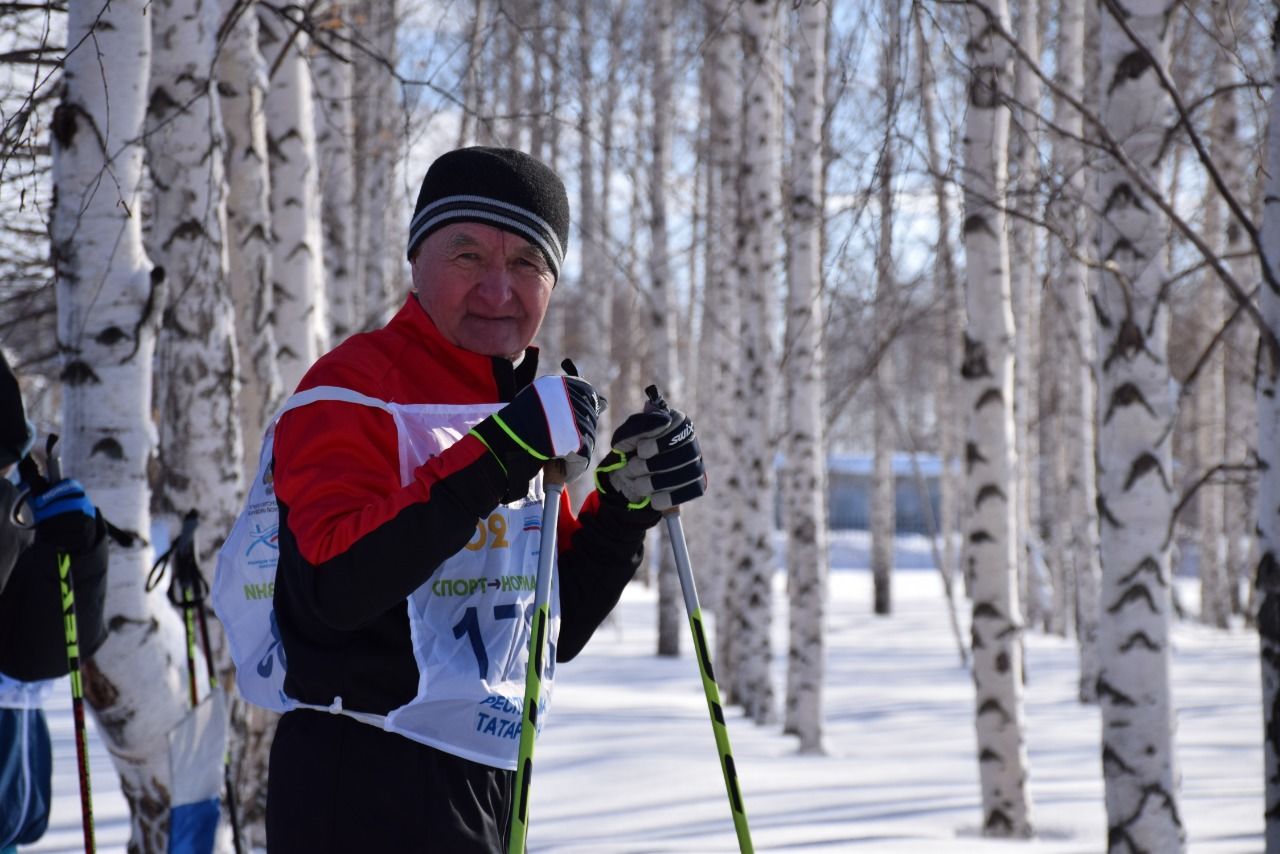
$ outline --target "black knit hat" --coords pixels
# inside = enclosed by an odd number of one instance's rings
[[[27,420],[17,380],[2,352],[0,352],[0,467],[7,466],[21,459],[30,449],[34,440],[34,429],[32,424]]]
[[[419,244],[432,232],[453,222],[467,221],[483,223],[517,234],[542,250],[557,280],[567,245],[569,222],[568,198],[562,181],[550,167],[525,153],[511,149],[472,147],[450,151],[434,161],[424,177],[409,230],[407,255],[411,260]]]

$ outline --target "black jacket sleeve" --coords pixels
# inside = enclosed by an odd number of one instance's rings
[[[67,642],[64,626],[63,599],[57,552],[48,544],[32,542],[17,555],[13,570],[0,598],[0,672],[23,681],[57,678],[68,673]],[[76,614],[78,650],[81,660],[91,657],[104,641],[107,633],[103,618],[108,560],[105,524],[100,514],[96,518],[95,544],[83,553],[71,555],[70,569]]]

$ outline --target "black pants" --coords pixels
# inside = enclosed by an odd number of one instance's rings
[[[271,750],[266,823],[270,854],[341,852],[502,852],[507,848],[513,773],[465,760],[342,715],[298,709],[281,717]]]

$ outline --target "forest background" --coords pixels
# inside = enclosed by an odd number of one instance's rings
[[[781,726],[805,753],[823,753],[829,460],[837,452],[870,456],[872,619],[893,619],[894,457],[941,460],[932,541],[957,643],[972,678],[983,834],[1031,837],[1022,641],[1028,630],[1076,639],[1079,702],[1099,704],[1108,843],[1114,850],[1182,850],[1170,661],[1174,573],[1197,575],[1200,619],[1224,633],[1257,628],[1262,646],[1267,849],[1280,851],[1280,731],[1275,731],[1280,473],[1277,460],[1280,286],[1280,143],[1271,139],[1277,7],[1254,0],[970,2],[532,2],[78,0],[0,4],[0,247],[0,343],[20,374],[40,432],[63,435],[65,464],[120,530],[148,535],[113,549],[106,645],[86,668],[86,694],[130,804],[134,850],[164,850],[171,785],[166,736],[188,712],[182,620],[160,592],[144,589],[159,541],[197,508],[204,573],[240,509],[265,425],[315,357],[354,332],[379,326],[405,298],[404,232],[419,178],[431,159],[456,144],[509,144],[537,154],[564,174],[575,212],[570,256],[539,340],[549,365],[568,354],[622,414],[637,408],[650,381],[696,418],[713,478],[712,497],[685,513],[703,603],[714,619],[716,672],[725,696],[758,726]],[[260,842],[270,715],[233,703],[233,776],[246,835]],[[665,549],[655,548],[656,655],[678,655],[686,629],[679,584]],[[787,577],[786,674],[777,694],[771,656],[776,525]],[[215,624],[214,667],[230,685],[230,663]]]

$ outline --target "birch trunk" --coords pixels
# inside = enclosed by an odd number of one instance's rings
[[[956,551],[956,527],[960,518],[958,497],[960,492],[957,473],[959,454],[958,414],[961,410],[958,369],[963,357],[963,330],[965,323],[955,260],[951,243],[951,208],[947,170],[938,143],[936,125],[936,81],[923,22],[923,7],[917,3],[912,10],[918,45],[921,108],[938,222],[938,238],[935,250],[935,287],[941,289],[943,310],[942,333],[944,356],[936,385],[939,443],[943,466],[940,482],[940,534],[942,538],[942,573],[948,584],[955,578],[958,562]]]
[[[1032,470],[1040,457],[1032,409],[1038,399],[1036,338],[1039,327],[1039,289],[1036,274],[1038,232],[1026,218],[1037,217],[1039,80],[1024,61],[1017,62],[1014,69],[1013,103],[1018,115],[1011,138],[1010,157],[1016,168],[1009,192],[1010,205],[1015,214],[1008,219],[1010,255],[1009,263],[1014,325],[1014,408],[1017,498],[1015,531],[1019,575],[1029,623],[1048,623],[1052,591],[1043,589],[1051,582],[1037,571],[1030,551],[1038,529],[1038,473]],[[1032,57],[1039,58],[1040,52],[1036,2],[1023,2],[1018,6],[1017,37],[1020,46]]]
[[[988,836],[1023,837],[1032,835],[1023,712],[1021,634],[1023,627],[1017,592],[1017,541],[1015,536],[1017,488],[1013,409],[1014,336],[1008,263],[1007,235],[1004,208],[1010,114],[1006,101],[1012,76],[1007,47],[992,30],[992,24],[1008,29],[1008,9],[1002,0],[984,6],[968,5],[970,73],[969,100],[964,143],[965,165],[964,185],[968,323],[962,372],[969,391],[968,437],[966,455],[969,508],[964,553],[966,571],[972,579],[973,607],[972,623],[977,740],[983,811],[983,833]]]
[[[653,113],[651,166],[649,175],[650,233],[649,287],[643,312],[646,337],[650,340],[652,349],[648,364],[656,382],[674,406],[682,406],[673,350],[675,342],[671,289],[672,274],[667,231],[667,183],[671,165],[672,136],[671,111],[673,95],[673,5],[671,0],[657,0],[652,6],[652,37],[653,57],[652,80]],[[654,557],[658,563],[657,654],[669,656],[678,655],[686,622],[678,577],[670,549],[662,547]]]
[[[774,0],[753,0],[743,5],[743,64],[744,68],[742,238],[746,274],[740,282],[742,297],[742,333],[740,363],[734,409],[745,428],[737,459],[746,481],[741,510],[732,523],[729,536],[741,539],[744,548],[736,572],[741,603],[733,618],[732,637],[741,650],[735,698],[757,724],[771,723],[777,712],[770,670],[774,559],[771,536],[774,525],[774,392],[771,379],[777,368],[772,334],[776,315],[774,299],[779,290],[780,182],[779,130],[781,122],[778,87],[780,83],[779,4]]]
[[[1101,272],[1097,302],[1100,418],[1098,480],[1102,570],[1099,695],[1103,726],[1103,761],[1110,850],[1182,851],[1186,838],[1177,804],[1177,773],[1173,742],[1174,714],[1170,686],[1170,554],[1167,542],[1172,512],[1170,426],[1174,415],[1167,357],[1168,306],[1164,303],[1166,222],[1114,160],[1108,157],[1099,168],[1098,183],[1102,205],[1097,242],[1100,259],[1109,266]],[[1098,81],[1103,93],[1103,122],[1133,163],[1155,171],[1169,119],[1168,100],[1151,66],[1107,6],[1101,13],[1101,70]],[[1170,0],[1132,0],[1123,25],[1135,33],[1158,62],[1167,62],[1167,29],[1172,9]]]
[[[876,254],[876,288],[873,311],[877,338],[873,424],[874,457],[870,514],[871,540],[871,566],[873,582],[873,612],[878,615],[892,614],[891,580],[896,523],[894,453],[895,447],[895,418],[893,410],[897,394],[891,330],[898,325],[894,318],[896,294],[893,254],[893,189],[900,45],[899,4],[894,0],[886,0],[884,7],[886,37],[881,53],[880,88],[885,100],[884,132],[878,171],[879,230]]]
[[[353,5],[356,20],[363,25],[362,33],[374,56],[361,52],[355,56],[355,91],[361,94],[354,106],[355,137],[356,247],[355,258],[363,288],[364,313],[361,329],[372,329],[385,324],[406,296],[397,289],[396,269],[402,270],[408,218],[404,216],[394,174],[401,150],[397,128],[399,106],[396,83],[387,67],[396,67],[396,25],[399,0],[357,0]],[[407,176],[415,187],[421,176]],[[477,15],[483,14],[485,6],[478,1]]]
[[[164,271],[153,266],[143,250],[141,220],[142,145],[151,55],[148,2],[74,3],[67,9],[67,44],[81,46],[66,53],[63,69],[63,94],[52,120],[52,174],[55,193],[51,232],[58,305],[57,341],[63,356],[63,452],[65,473],[80,480],[117,526],[147,536],[150,527],[148,467],[155,445],[152,411],[152,355],[165,298]],[[149,597],[143,589],[153,556],[149,546],[112,546],[104,616],[111,632],[95,657],[84,663],[85,693],[119,776],[131,813],[131,851],[166,850],[171,782],[167,735],[187,711],[185,686],[178,662],[185,660],[179,619],[160,593]]]
[[[327,49],[314,51],[310,61],[315,85],[315,133],[318,167],[318,180],[323,240],[323,272],[329,316],[329,338],[335,345],[363,326],[363,289],[356,264],[352,213],[355,209],[354,114],[354,73],[348,45],[352,32],[349,22],[351,10],[346,0],[331,0],[318,14],[318,25],[328,34]]]
[[[1089,218],[1089,188],[1085,173],[1084,116],[1060,98],[1055,102],[1055,123],[1062,131],[1054,140],[1054,161],[1060,165],[1066,186],[1061,204],[1054,210],[1054,220],[1070,243],[1060,258],[1057,288],[1071,345],[1068,371],[1073,374],[1063,386],[1063,427],[1066,464],[1067,519],[1071,520],[1068,551],[1075,587],[1076,635],[1080,653],[1079,697],[1082,703],[1096,703],[1100,663],[1098,644],[1099,600],[1101,579],[1097,501],[1096,465],[1095,346],[1088,268],[1082,257],[1091,242],[1092,225]],[[1066,93],[1083,103],[1085,96],[1085,55],[1086,13],[1084,0],[1061,0],[1059,12],[1059,72],[1060,83]]]
[[[258,46],[257,3],[241,5],[239,0],[220,0],[222,16],[238,13],[228,30],[215,67],[226,139],[228,277],[236,322],[235,335],[240,378],[238,408],[244,450],[242,476],[253,478],[265,424],[282,401],[282,383],[276,361],[277,348],[273,323],[272,250],[268,156],[264,108],[268,70]]]
[[[1280,362],[1274,349],[1263,346],[1259,351],[1257,382],[1257,433],[1260,474],[1258,488],[1258,517],[1257,618],[1260,646],[1264,748],[1264,797],[1265,849],[1268,854],[1280,854]],[[1266,185],[1262,232],[1264,275],[1259,293],[1259,307],[1270,337],[1280,336],[1280,216],[1280,96],[1280,39],[1273,39],[1272,95],[1269,104],[1269,127],[1266,139]],[[1280,33],[1280,9],[1273,23],[1273,33]]]
[[[635,314],[632,304],[634,293],[629,281],[619,276],[618,251],[613,231],[614,216],[601,216],[597,230],[602,244],[615,258],[598,272],[606,280],[609,299],[604,308],[610,315],[607,348],[611,370],[608,399],[619,412],[633,412],[641,405],[641,380],[635,374],[634,360],[628,357],[632,339],[631,325]],[[612,211],[611,201],[616,159],[615,130],[621,95],[621,78],[625,61],[624,7],[611,8],[608,35],[608,65],[600,120],[601,128],[600,211]]]
[[[579,202],[575,217],[578,227],[582,276],[578,286],[591,294],[592,310],[584,313],[582,319],[587,327],[583,340],[585,348],[574,356],[585,376],[598,386],[607,389],[611,387],[615,369],[609,353],[613,277],[609,273],[609,260],[601,231],[604,221],[601,212],[608,209],[600,205],[601,197],[597,187],[596,138],[593,132],[594,101],[593,94],[598,82],[593,74],[591,60],[596,41],[591,31],[592,0],[579,0],[578,15],[581,28],[578,57],[580,111],[578,123],[579,158]],[[598,434],[605,437],[612,428],[610,420],[620,421],[632,411],[610,398],[611,405],[598,428]]]
[[[1223,460],[1231,465],[1252,461],[1257,445],[1255,402],[1253,396],[1254,363],[1258,337],[1256,326],[1240,316],[1223,338],[1224,400]],[[1227,187],[1242,201],[1249,197],[1249,179],[1245,178],[1247,156],[1238,128],[1240,111],[1234,87],[1240,84],[1239,75],[1228,50],[1219,51],[1215,68],[1215,89],[1219,94],[1215,101],[1213,124],[1221,130],[1211,138],[1211,154]],[[1243,612],[1242,593],[1248,570],[1250,536],[1255,527],[1255,485],[1243,479],[1232,479],[1223,486],[1224,572],[1230,614]],[[1220,234],[1229,270],[1238,282],[1257,282],[1260,278],[1257,255],[1251,250],[1245,229],[1232,218]],[[1247,4],[1239,0],[1219,4],[1216,10],[1216,31],[1228,49],[1238,48],[1238,25],[1247,13]]]
[[[485,135],[486,123],[484,117],[484,87],[480,86],[481,70],[485,46],[490,33],[487,17],[488,0],[474,0],[472,18],[467,31],[467,58],[461,84],[461,98],[463,103],[458,142],[459,147],[477,144]]]
[[[273,275],[278,363],[284,388],[291,393],[309,367],[328,347],[328,315],[324,289],[323,251],[311,75],[305,56],[307,36],[281,17],[264,11],[259,16],[261,47],[272,71],[266,102],[271,176],[271,205],[275,243],[273,250]]]
[[[738,185],[741,112],[740,8],[729,0],[712,0],[707,7],[709,98],[709,188],[716,202],[707,207],[707,272],[703,298],[701,347],[705,395],[700,398],[705,425],[703,448],[711,481],[711,500],[695,502],[690,509],[710,531],[729,532],[734,515],[732,484],[742,482],[732,454],[739,426],[733,414],[732,388],[736,383],[738,332],[740,325],[740,284],[734,259],[738,242]],[[716,665],[725,700],[729,702],[738,660],[730,629],[738,604],[735,570],[742,544],[731,537],[720,537],[715,551],[706,553],[709,583],[703,597],[716,615]]]
[[[1225,431],[1222,421],[1224,392],[1224,362],[1222,348],[1216,345],[1206,352],[1225,319],[1225,290],[1211,273],[1196,292],[1194,304],[1194,352],[1205,356],[1204,368],[1194,384],[1191,397],[1194,471],[1205,472],[1224,461]],[[1195,494],[1197,514],[1195,536],[1198,554],[1198,572],[1200,584],[1200,620],[1207,625],[1224,628],[1228,625],[1230,608],[1222,537],[1225,491],[1219,475],[1200,484]],[[1224,247],[1221,203],[1216,189],[1209,186],[1203,203],[1205,233],[1216,252]],[[1222,111],[1216,100],[1211,113],[1211,143],[1219,130]]]
[[[825,111],[826,35],[829,6],[825,0],[810,0],[801,5],[793,32],[793,142],[791,156],[791,213],[787,328],[789,430],[782,487],[786,521],[789,610],[789,646],[784,731],[799,736],[801,753],[824,753],[822,704],[825,667],[825,609],[828,556],[826,519],[823,354],[824,309],[822,296],[823,118]]]

